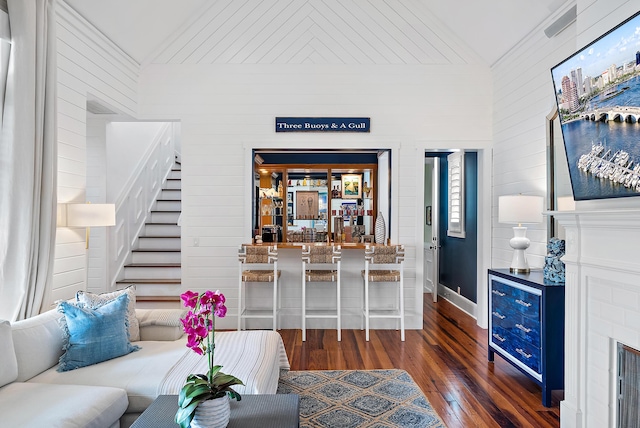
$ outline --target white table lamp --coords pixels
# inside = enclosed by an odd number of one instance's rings
[[[84,204],[72,203],[67,204],[61,204],[62,211],[58,222],[58,226],[75,227],[86,227],[86,241],[85,248],[89,248],[90,227],[97,226],[113,226],[116,224],[115,217],[115,204],[94,204],[88,203]]]
[[[530,245],[530,240],[526,236],[527,228],[522,224],[530,224],[541,223],[543,220],[543,197],[537,196],[513,195],[507,196],[500,196],[498,209],[499,213],[499,222],[517,224],[517,226],[513,226],[514,236],[510,241],[510,245],[514,250],[513,258],[510,267],[510,271],[514,273],[528,273],[530,270],[526,257],[525,251]]]

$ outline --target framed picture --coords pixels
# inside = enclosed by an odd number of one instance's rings
[[[317,219],[319,214],[319,191],[296,191],[296,219]]]
[[[640,100],[636,94],[638,86],[636,67],[636,49],[625,50],[620,41],[635,40],[637,29],[640,25],[640,12],[632,16],[551,69],[556,105],[558,110],[566,155],[566,162],[575,201],[611,198],[640,196],[640,188],[637,184],[640,179],[640,174],[636,168],[640,159],[640,129],[637,125],[637,112],[640,107]],[[583,90],[582,83],[588,79],[589,83]]]
[[[351,201],[347,202],[342,202],[341,207],[340,207],[342,211],[342,215],[345,221],[349,220],[351,216],[355,214],[355,209],[356,211],[357,206],[355,201]]]
[[[361,243],[373,243],[374,241],[374,235],[362,235],[361,238]]]
[[[287,203],[293,203],[293,192],[287,192]]]
[[[362,198],[362,174],[344,174],[341,176],[342,190],[342,199],[357,199]]]

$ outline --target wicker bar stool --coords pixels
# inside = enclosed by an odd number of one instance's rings
[[[364,280],[364,294],[362,316],[365,322],[366,336],[366,341],[369,341],[370,319],[375,318],[399,319],[400,323],[401,336],[401,340],[405,341],[404,304],[404,275],[403,271],[404,251],[404,246],[400,245],[392,246],[371,246],[367,245],[365,252],[365,269],[361,271],[362,276]],[[397,285],[397,307],[393,309],[371,309],[370,305],[371,287],[371,283],[393,283]]]
[[[341,285],[340,278],[341,246],[325,246],[303,245],[302,250],[302,341],[306,341],[306,320],[312,318],[337,319],[337,339],[341,342]],[[307,290],[311,282],[316,283],[336,282],[336,304],[335,309],[307,309]]]
[[[238,309],[238,330],[242,330],[245,327],[243,321],[250,318],[272,319],[273,327],[274,332],[278,327],[278,320],[280,305],[280,296],[278,288],[278,280],[281,274],[277,267],[277,261],[278,251],[277,246],[241,246],[239,252],[239,262]],[[247,291],[247,283],[273,283],[273,299],[271,308],[248,308],[245,303]]]

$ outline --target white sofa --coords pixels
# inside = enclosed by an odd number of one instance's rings
[[[141,348],[127,355],[89,366],[63,372],[56,371],[59,359],[63,352],[63,335],[57,319],[63,315],[53,310],[29,319],[11,324],[0,320],[0,417],[2,427],[129,427],[159,394],[177,394],[188,372],[205,373],[206,359],[198,356],[186,347],[179,319],[183,311],[175,309],[149,310],[136,309],[136,316],[140,321],[140,341],[133,343]],[[275,393],[280,370],[289,368],[280,334],[270,331],[216,333],[216,346],[215,363],[223,365],[224,371],[240,378],[246,386],[236,388],[239,393]]]

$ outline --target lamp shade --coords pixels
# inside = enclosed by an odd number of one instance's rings
[[[543,197],[539,196],[513,195],[499,197],[498,215],[500,223],[528,224],[541,223],[543,220],[542,210],[543,212]]]
[[[70,227],[82,227],[105,226],[115,226],[115,204],[88,204],[68,204],[66,208],[66,225]]]

